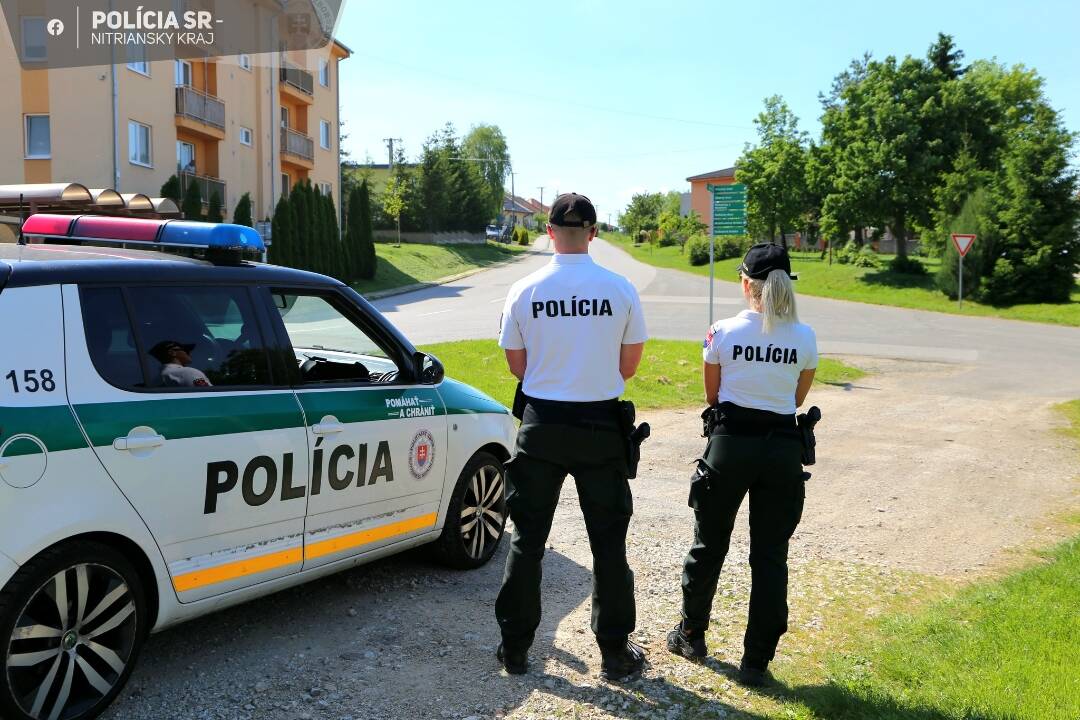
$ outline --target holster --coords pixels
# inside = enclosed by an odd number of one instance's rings
[[[636,410],[632,401],[619,401],[619,419],[621,432],[626,439],[626,454],[628,478],[632,479],[636,478],[637,470],[640,459],[640,445],[651,435],[651,427],[647,422],[635,426],[636,416]]]
[[[522,382],[519,381],[517,384],[513,401],[512,410],[512,416],[521,421],[523,417],[527,400],[522,388]]]
[[[804,466],[814,465],[816,461],[816,438],[814,429],[821,416],[820,408],[813,406],[805,413],[799,414],[796,419],[799,437],[802,447],[802,456],[801,461]]]

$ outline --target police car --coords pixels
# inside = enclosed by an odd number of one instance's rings
[[[132,218],[38,214],[25,221],[21,244],[0,244],[0,640],[0,718],[53,720],[96,717],[121,690],[149,632],[428,542],[447,563],[458,568],[476,568],[491,559],[504,531],[503,463],[510,455],[515,428],[507,409],[481,392],[445,377],[440,361],[419,351],[355,291],[327,277],[243,259],[264,249],[259,235],[248,227]]]

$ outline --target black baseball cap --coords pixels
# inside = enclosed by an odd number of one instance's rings
[[[166,340],[158,343],[149,350],[149,354],[156,359],[163,363],[169,360],[170,354],[173,350],[179,349],[189,353],[195,348],[195,344],[186,344],[170,340]]]
[[[779,245],[771,243],[758,243],[749,249],[738,269],[739,272],[749,278],[761,280],[767,278],[770,272],[779,269],[785,271],[792,280],[797,280],[797,275],[791,273],[790,259],[786,249]]]
[[[566,227],[591,228],[596,224],[597,217],[595,208],[590,200],[586,196],[574,193],[566,193],[558,196],[552,205],[548,223],[552,225]]]

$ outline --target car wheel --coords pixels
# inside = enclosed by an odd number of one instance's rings
[[[503,463],[489,453],[479,452],[466,464],[459,477],[449,504],[446,521],[436,547],[437,554],[442,561],[455,568],[470,569],[482,566],[493,556],[503,535],[506,519],[505,485]]]
[[[0,717],[16,720],[84,720],[97,717],[114,699],[128,679],[148,630],[148,615],[140,578],[129,561],[120,553],[107,546],[88,542],[71,542],[47,550],[23,566],[0,594]]]

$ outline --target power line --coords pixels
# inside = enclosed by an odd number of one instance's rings
[[[497,93],[517,97],[527,96],[548,102],[562,103],[571,106],[594,111],[663,121],[731,129],[754,130],[753,126],[719,123],[706,120],[667,116],[577,102],[563,98],[521,91],[515,88],[513,91],[500,89],[497,84],[480,83],[424,67],[419,67],[377,56],[354,52],[354,56],[362,57],[389,65],[393,65],[419,74],[435,76],[476,87],[482,87],[487,94]]]

